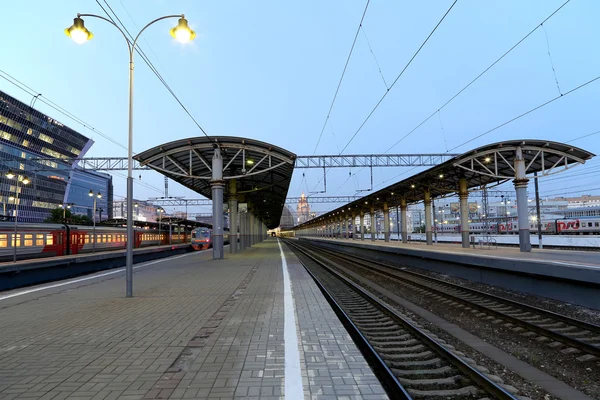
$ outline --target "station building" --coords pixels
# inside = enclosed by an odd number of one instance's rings
[[[102,210],[102,219],[110,218],[112,214],[112,202],[113,192],[112,177],[107,174],[78,169],[76,163],[70,161],[84,156],[94,142],[83,135],[0,90],[0,202],[3,219],[14,219],[18,191],[18,216],[20,222],[43,222],[50,214],[51,210],[68,205],[73,213],[93,216],[93,198],[88,195],[91,189],[96,196],[99,192],[103,196],[96,199],[96,218],[98,222]],[[22,184],[23,177],[27,177],[30,181],[27,185]],[[16,176],[11,179],[7,176],[9,170]]]

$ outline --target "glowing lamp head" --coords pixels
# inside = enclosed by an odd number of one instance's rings
[[[10,170],[6,173],[6,177],[10,179],[13,179],[15,175],[12,170]]]
[[[11,201],[15,200],[15,197],[11,195],[11,197],[10,195],[8,199],[10,200],[8,201]]]
[[[183,17],[178,20],[178,25],[170,30],[171,36],[177,40],[182,43],[187,43],[195,38],[196,34],[188,25],[188,21]]]
[[[98,193],[97,196],[98,199],[101,199],[102,198],[102,194],[100,193]]]
[[[92,190],[90,190],[88,194],[90,197],[94,197],[92,196],[94,195]]]
[[[66,29],[65,30],[65,34],[73,39],[74,42],[78,44],[82,44],[89,40],[93,38],[93,34],[84,26],[84,21],[80,17],[76,17],[72,26]]]
[[[21,180],[22,184],[26,185],[30,183],[30,181],[28,177],[23,177],[22,182]]]

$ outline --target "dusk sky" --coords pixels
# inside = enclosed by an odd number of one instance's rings
[[[600,2],[596,0],[572,0],[498,63],[416,131],[400,140],[562,5],[566,0],[459,0],[353,140],[352,136],[454,1],[371,1],[333,108],[317,148],[316,146],[367,1],[363,0],[299,1],[60,0],[3,1],[0,17],[0,35],[4,38],[0,63],[0,89],[28,104],[33,96],[7,80],[8,74],[42,96],[34,107],[96,141],[87,156],[127,156],[128,53],[121,34],[107,22],[92,18],[83,18],[94,39],[78,46],[64,32],[78,12],[103,15],[109,5],[132,34],[158,16],[183,13],[198,36],[191,44],[181,45],[168,34],[177,19],[158,22],[143,33],[140,46],[185,106],[209,135],[241,136],[268,142],[300,155],[327,154],[416,153],[461,153],[489,143],[510,139],[543,139],[569,143],[600,154],[600,79],[574,91],[570,91],[600,75]],[[203,135],[139,56],[135,58],[134,151],[139,152],[172,140]],[[542,196],[600,194],[600,162],[596,158],[585,165],[540,182]],[[352,195],[371,186],[369,169],[334,169],[327,174],[327,195]],[[288,196],[323,190],[322,170],[295,170]],[[143,171],[134,188],[136,199],[163,196],[163,177],[155,172]],[[377,168],[373,171],[375,190],[422,169]],[[469,140],[563,94],[562,98],[464,145]],[[125,195],[125,171],[114,178],[115,200]],[[170,195],[196,198],[201,196],[170,182]],[[86,123],[87,127],[45,104],[46,98]],[[338,205],[321,204],[314,209],[324,211]],[[120,147],[88,127],[114,139]]]

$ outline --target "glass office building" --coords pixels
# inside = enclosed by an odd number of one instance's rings
[[[69,203],[74,203],[74,212],[92,216],[93,201],[88,194],[91,189],[106,196],[98,201],[97,209],[112,210],[108,203],[112,201],[112,181],[110,175],[78,170],[71,160],[84,156],[94,142],[92,140],[7,94],[0,91],[0,202],[2,206],[1,212],[5,219],[14,219],[18,193],[18,212],[19,222],[43,222],[49,215],[51,210]],[[26,186],[21,182],[25,176],[31,181]],[[6,175],[11,170],[15,177],[11,179]]]

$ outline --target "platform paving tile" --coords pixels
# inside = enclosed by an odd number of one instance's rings
[[[192,364],[188,366],[186,376],[169,395],[171,399],[203,398],[218,399],[284,399],[285,370],[283,280],[279,248],[276,241],[270,240],[256,246],[266,258],[244,292],[227,313]],[[388,399],[383,389],[347,332],[309,275],[291,252],[284,247],[289,269],[296,306],[297,333],[303,344],[299,346],[303,385],[306,399]]]
[[[175,260],[162,262],[136,271],[134,281],[134,298],[128,299],[124,297],[125,282],[122,276],[82,282],[78,284],[29,294],[0,302],[0,398],[77,399],[141,399],[163,375],[193,337],[232,294],[252,269],[254,260],[239,257],[235,265],[224,269],[221,261],[200,261],[202,255],[196,253]],[[230,354],[224,351],[222,361]]]

